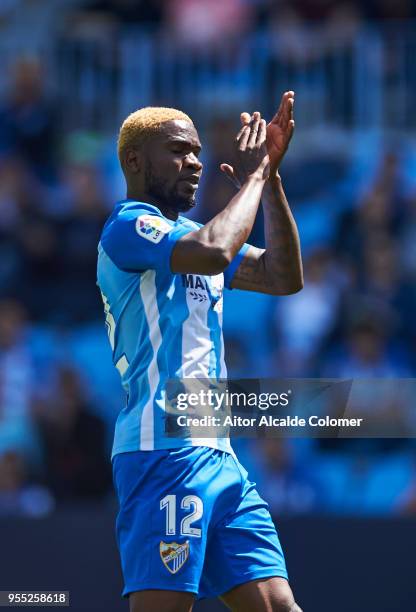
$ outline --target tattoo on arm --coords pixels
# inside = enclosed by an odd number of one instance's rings
[[[265,284],[264,257],[263,259],[264,250],[256,247],[250,246],[245,256],[241,262],[234,276],[232,283],[232,287],[256,291],[261,291]]]
[[[276,295],[282,295],[296,292],[302,287],[303,281],[299,239],[296,225],[280,184],[271,191],[269,188],[263,201],[264,207],[266,250],[251,246],[237,270],[232,282],[232,287]]]

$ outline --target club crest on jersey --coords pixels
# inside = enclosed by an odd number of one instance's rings
[[[170,232],[173,227],[163,219],[155,215],[149,215],[145,214],[138,217],[136,221],[136,230],[139,235],[140,236],[156,244],[160,242],[164,235]]]
[[[161,541],[159,546],[160,554],[163,563],[170,573],[175,574],[177,573],[189,558],[189,539],[187,541],[181,544],[174,542],[166,543]]]

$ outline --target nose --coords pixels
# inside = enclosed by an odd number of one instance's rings
[[[194,168],[195,170],[199,171],[202,169],[203,165],[201,161],[196,156],[192,151],[190,154],[186,156],[185,160],[185,164],[190,167]]]

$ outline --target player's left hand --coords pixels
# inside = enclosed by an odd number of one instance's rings
[[[282,96],[280,105],[275,115],[267,126],[267,133],[266,140],[270,162],[270,176],[275,176],[279,168],[281,162],[287,150],[295,128],[294,113],[294,103],[295,91],[287,91]],[[250,114],[245,112],[241,114],[241,121],[243,125],[249,124],[251,119]]]

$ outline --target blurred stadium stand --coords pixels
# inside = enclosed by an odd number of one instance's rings
[[[95,278],[96,247],[101,227],[115,200],[125,197],[114,144],[119,123],[130,110],[149,104],[177,105],[192,115],[203,137],[205,170],[195,217],[204,222],[221,209],[234,191],[218,170],[219,162],[228,161],[241,110],[259,110],[271,117],[283,89],[296,89],[297,134],[281,173],[301,233],[305,266],[305,288],[300,294],[280,299],[234,291],[225,296],[225,328],[229,374],[235,377],[414,377],[416,362],[416,216],[415,14],[413,2],[337,2],[321,0],[310,14],[310,3],[263,0],[222,0],[217,13],[207,1],[177,0],[150,2],[123,0],[41,2],[33,0],[4,0],[0,6],[0,192],[0,517],[52,517],[70,504],[95,501],[112,505],[112,491],[108,463],[114,420],[124,400],[111,360]],[[318,515],[399,516],[416,514],[415,441],[293,441],[270,444],[239,440],[237,450],[277,517]],[[250,240],[260,246],[263,239],[260,213]]]
[[[355,3],[345,3],[342,14],[335,3],[322,2],[322,17],[305,22],[306,3],[288,5],[265,2],[223,2],[224,15],[235,15],[233,26],[209,11],[205,2],[142,3],[146,10],[138,10],[135,2],[61,2],[56,20],[46,11],[33,14],[35,3],[15,0],[2,6],[0,50],[6,67],[0,89],[0,358],[2,363],[0,441],[2,451],[20,452],[19,461],[29,461],[25,482],[41,486],[53,496],[44,423],[59,427],[61,382],[71,377],[68,404],[72,402],[80,412],[105,423],[103,454],[108,453],[114,420],[123,400],[105,336],[100,299],[95,287],[96,244],[104,221],[116,199],[125,196],[115,151],[117,125],[126,113],[143,104],[176,104],[191,112],[203,136],[205,170],[196,215],[202,222],[212,217],[234,192],[217,169],[220,162],[229,161],[240,110],[258,108],[270,117],[283,89],[290,86],[297,91],[297,134],[283,171],[286,189],[300,228],[305,262],[305,289],[299,294],[281,299],[235,291],[226,295],[225,322],[229,371],[232,376],[310,376],[411,377],[415,371],[416,244],[416,154],[413,105],[415,69],[410,59],[414,48],[413,21],[383,21],[383,13],[365,15]],[[270,461],[270,483],[263,476],[265,490],[280,489],[279,495],[268,495],[279,511],[296,511],[284,498],[299,479],[309,481],[301,466],[314,460],[315,475],[309,484],[314,501],[295,512],[341,512],[349,506],[350,489],[342,484],[355,479],[360,464],[360,485],[353,512],[365,514],[369,495],[374,512],[395,513],[404,511],[413,486],[414,443],[402,441],[394,453],[385,458],[391,469],[381,464],[374,444],[356,446],[353,455],[347,444],[312,443],[306,453],[294,444],[279,469]],[[268,461],[266,448],[255,444],[245,460],[252,469]],[[388,471],[395,496],[373,485],[384,469]],[[261,213],[250,238],[256,244],[263,244]],[[97,495],[111,494],[109,479],[106,488],[90,488]],[[26,37],[34,19],[37,36]],[[335,501],[337,486],[342,497]],[[208,18],[218,24],[209,28]]]

